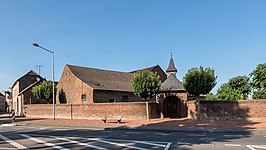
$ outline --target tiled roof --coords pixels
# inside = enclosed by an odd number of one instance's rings
[[[168,78],[163,82],[160,88],[160,91],[182,91],[186,90],[182,87],[182,83],[178,80],[174,74],[170,74]]]
[[[133,92],[133,90],[131,87],[130,81],[133,77],[133,74],[131,73],[120,72],[114,71],[105,70],[90,68],[83,67],[70,65],[67,65],[73,74],[78,78],[90,86],[94,89],[99,90],[103,90],[122,91]]]

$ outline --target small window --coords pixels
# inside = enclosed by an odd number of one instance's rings
[[[81,99],[82,101],[86,101],[86,94],[82,94],[81,97]]]
[[[122,99],[124,100],[128,100],[128,96],[123,96]]]
[[[109,103],[114,103],[116,101],[113,99],[109,99]]]

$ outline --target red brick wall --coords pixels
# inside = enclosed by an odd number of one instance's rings
[[[101,90],[94,90],[94,103],[107,103],[112,99],[116,101],[114,102],[141,102],[142,100],[132,92],[113,91]],[[128,98],[127,100],[123,99],[123,96],[127,96]]]
[[[126,120],[146,120],[147,118],[147,114],[146,103],[144,102],[136,102],[132,103],[109,103],[85,104],[64,104],[56,105],[56,118],[79,119],[98,119],[104,116],[121,116]],[[40,104],[38,105],[26,105],[26,116],[29,117],[50,118],[54,117],[53,116],[52,109],[52,105],[50,104]],[[149,103],[150,114],[150,118],[152,118],[156,117],[156,111],[152,111],[157,109],[157,103]]]
[[[165,109],[167,108],[164,108],[164,102],[167,97],[173,96],[177,97],[180,101],[181,106],[177,109],[180,109],[180,117],[187,117],[187,92],[183,91],[179,92],[162,92],[156,95],[156,100],[159,104],[158,108],[159,110],[158,109],[161,118],[164,118],[165,116]]]
[[[188,118],[195,119],[197,119],[198,113],[197,108],[198,104],[197,106],[197,101],[188,101],[187,104],[188,111],[187,115],[188,113]]]
[[[93,103],[93,89],[89,86],[79,79],[75,77],[68,67],[69,66],[66,66],[63,72],[59,82],[57,86],[57,97],[56,95],[57,104],[89,104]],[[86,101],[82,101],[81,99],[81,95],[83,94],[86,94]]]
[[[240,101],[200,101],[200,107],[199,105],[200,111],[200,119],[204,119],[223,120],[266,120],[266,100],[244,100]],[[188,112],[189,116],[193,116],[191,112],[197,113],[197,106],[195,103],[191,102],[192,103],[188,103]]]

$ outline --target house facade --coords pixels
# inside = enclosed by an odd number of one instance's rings
[[[105,70],[70,65],[66,65],[57,87],[57,104],[84,104],[101,103],[124,102],[140,102],[142,101],[139,97],[135,96],[132,88],[130,82],[133,78],[133,72],[121,72]],[[160,75],[162,80],[166,79],[166,75],[158,65],[147,69],[156,73]]]
[[[24,115],[23,110],[25,104],[30,104],[39,102],[39,99],[33,95],[31,91],[33,87],[39,85],[44,79],[39,75],[35,72],[31,70],[32,71],[30,71],[15,81],[12,87],[12,100],[11,109],[14,109],[16,113],[16,115],[21,116],[23,116]]]
[[[66,65],[57,87],[57,94],[56,96],[57,104],[86,104],[103,103],[126,102],[144,102],[140,98],[135,95],[130,83],[133,78],[133,74],[139,70],[137,70],[130,72],[121,72],[91,68],[77,66],[71,65]],[[147,68],[143,68],[155,73],[159,75],[162,82],[159,93],[157,95],[154,100],[158,105],[158,117],[165,118],[165,117],[176,118],[187,117],[187,93],[183,87],[181,82],[176,77],[177,70],[175,67],[174,62],[172,56],[171,56],[168,68],[167,67],[166,74],[159,65]]]
[[[5,97],[4,95],[0,93],[0,112],[5,112],[6,110],[5,111],[6,106]]]

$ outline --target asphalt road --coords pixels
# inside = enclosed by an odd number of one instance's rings
[[[208,149],[249,150],[255,150],[266,149],[266,132],[248,133],[250,132],[242,133],[207,133],[175,132],[142,131],[134,130],[96,130],[65,128],[54,128],[50,127],[48,128],[39,126],[16,126],[14,127],[0,127],[0,149],[10,150],[15,149],[65,149],[63,150],[72,149],[97,149],[101,150],[112,149],[110,150],[131,149],[143,150],[152,149],[158,150],[177,149],[182,149],[187,150],[191,149],[204,150]]]

